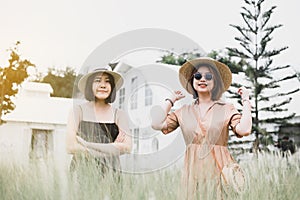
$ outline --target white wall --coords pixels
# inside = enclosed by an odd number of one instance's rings
[[[49,134],[51,134],[52,146],[49,158],[54,160],[57,166],[67,167],[70,157],[66,152],[65,138],[66,134],[66,125],[54,125],[34,123],[22,122],[8,122],[0,126],[0,162],[4,163],[8,163],[29,164],[30,159],[32,132],[33,129],[49,130]]]
[[[128,114],[130,121],[130,127],[132,130],[132,135],[135,128],[139,128],[140,132],[139,139],[139,149],[131,154],[122,156],[121,159],[124,170],[138,173],[148,171],[152,171],[176,165],[182,165],[183,161],[183,157],[185,150],[185,145],[180,128],[165,136],[161,131],[151,129],[151,121],[150,112],[153,106],[161,105],[165,100],[166,98],[171,97],[174,90],[180,90],[185,91],[181,86],[178,79],[178,66],[173,66],[157,63],[147,64],[147,65],[131,67],[131,69],[126,63],[123,70],[120,64],[115,70],[121,72],[125,80],[125,83],[123,87],[125,87],[125,105],[124,109]],[[145,106],[145,86],[146,84],[152,89],[152,105],[148,106]],[[187,93],[185,98],[175,104],[174,109],[180,108],[184,104],[188,104],[192,102],[192,96]],[[137,109],[130,109],[130,98],[133,92],[136,92],[138,97],[138,104]],[[131,92],[131,82],[132,78],[137,76],[138,79],[137,87],[135,91]],[[158,149],[153,148],[153,139],[158,139]],[[117,97],[114,105],[118,107],[119,103],[119,93],[117,93]]]

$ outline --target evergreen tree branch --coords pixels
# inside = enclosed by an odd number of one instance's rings
[[[277,80],[277,82],[281,82],[287,80],[294,79],[292,78],[297,78],[297,75],[296,74],[292,74],[294,75],[287,76],[281,79]]]
[[[261,120],[259,121],[262,123],[270,123],[283,124],[288,122],[286,121],[292,119],[295,115],[295,113],[293,113],[285,117],[279,117],[269,118]]]
[[[242,39],[244,38],[237,37],[235,37],[233,38],[239,42],[249,45],[250,44],[249,41]]]
[[[265,58],[267,58],[277,55],[288,48],[289,47],[284,47],[282,48],[281,48],[277,50],[268,51],[264,52],[261,56]]]
[[[288,111],[288,109],[284,108],[286,109],[279,108],[275,108],[265,107],[258,110],[260,111],[275,112],[279,112]]]
[[[250,47],[248,47],[250,46],[243,43],[240,43],[241,46],[251,55],[252,55],[253,58],[255,55],[255,53],[251,51]]]
[[[265,28],[264,30],[268,36],[269,35],[274,31],[274,30],[283,26],[282,24],[277,24],[279,25],[275,25]]]
[[[273,11],[276,7],[277,6],[272,6],[271,8],[262,14],[262,19],[261,28],[263,29],[266,25],[267,23],[270,19],[271,15],[273,12]]]
[[[225,49],[229,50],[229,56],[236,57],[240,57],[245,59],[249,59],[251,57],[249,56],[241,51],[240,51],[236,48],[230,48],[228,47]]]
[[[298,87],[297,89],[284,93],[280,93],[269,96],[260,97],[259,100],[260,101],[268,101],[273,98],[283,96],[287,96],[297,92],[300,91],[300,90]]]
[[[244,0],[245,3],[249,5],[251,5],[251,2],[247,0]]]
[[[251,20],[252,18],[252,16],[250,16],[245,13],[241,13],[242,17],[248,28],[251,32],[256,33],[257,33],[257,27],[252,27],[252,26],[248,20]]]
[[[241,12],[241,15],[245,15],[248,19],[253,20],[257,20],[257,17],[250,12],[246,7],[242,6],[241,8],[243,9],[241,10],[245,12]]]
[[[264,89],[271,88],[269,89],[279,88],[280,87],[277,83],[277,81],[271,81],[271,82],[263,84],[261,84],[261,87]]]
[[[263,111],[270,111],[275,112],[276,109],[281,109],[278,107],[280,107],[289,103],[291,103],[289,102],[293,99],[291,97],[279,103],[275,103],[270,106],[264,107],[258,110]]]
[[[264,71],[268,71],[273,62],[273,60],[271,59],[267,59],[265,63],[264,63],[262,67],[261,65],[261,70]]]
[[[245,34],[248,32],[250,32],[250,30],[245,28],[243,28],[237,25],[233,25],[231,24],[229,25],[235,28],[244,36],[245,40],[251,41],[251,40],[247,34]],[[244,31],[246,31],[246,33],[245,33]]]
[[[290,67],[290,65],[287,65],[283,66],[275,67],[271,69],[270,70],[270,71],[274,71],[282,69],[285,69]]]

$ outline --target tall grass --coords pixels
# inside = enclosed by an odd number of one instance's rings
[[[119,181],[114,181],[113,174],[108,174],[103,178],[98,171],[91,167],[87,167],[80,175],[73,175],[65,171],[59,170],[54,166],[47,164],[31,164],[27,166],[9,165],[2,164],[0,167],[0,199],[9,200],[13,200],[22,199],[26,200],[45,199],[49,200],[66,199],[76,200],[83,199],[87,199],[91,200],[96,199],[118,199],[143,200],[176,199],[177,191],[181,189],[180,180],[181,169],[172,168],[145,174],[136,174],[122,173]],[[299,152],[288,158],[275,154],[262,154],[247,161],[242,162],[241,165],[246,173],[248,182],[246,191],[238,196],[229,194],[225,199],[241,199],[245,200],[249,199],[272,199],[279,200],[286,199],[294,200],[299,199],[300,195],[299,181],[300,169],[300,156]]]

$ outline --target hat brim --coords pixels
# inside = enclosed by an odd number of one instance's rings
[[[119,90],[122,86],[124,82],[123,77],[118,73],[113,71],[103,70],[95,70],[95,71],[88,73],[81,77],[78,83],[78,87],[79,91],[83,93],[84,94],[85,92],[87,80],[93,75],[99,73],[105,73],[109,74],[114,78],[115,86],[115,90]]]
[[[211,58],[206,57],[200,58],[199,58],[185,62],[181,67],[179,71],[179,78],[181,85],[191,94],[195,93],[189,81],[192,75],[193,70],[198,66],[199,66],[203,63],[204,64],[208,64],[212,66],[215,66],[218,70],[222,79],[222,81],[224,85],[224,92],[230,87],[232,80],[232,74],[229,67],[226,65],[222,63]]]

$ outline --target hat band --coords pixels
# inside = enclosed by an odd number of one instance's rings
[[[92,70],[94,71],[109,71],[109,69],[105,68],[98,68],[96,69]]]

